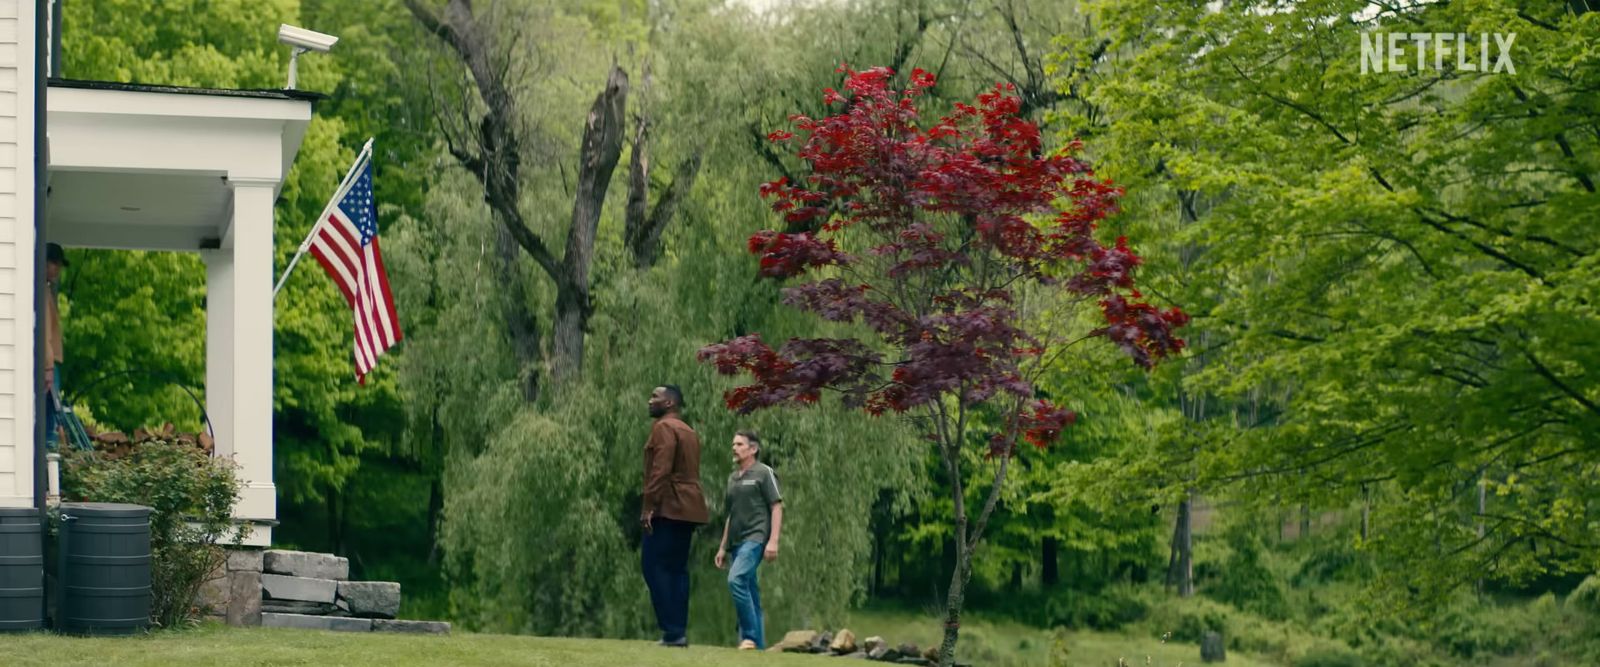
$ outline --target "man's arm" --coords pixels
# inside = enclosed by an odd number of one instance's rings
[[[715,566],[719,569],[723,569],[725,563],[727,542],[731,518],[725,520],[724,529],[719,547],[715,556]]]
[[[770,506],[770,535],[763,554],[765,560],[775,560],[778,553],[784,506],[781,499]]]
[[[783,516],[783,498],[774,473],[770,468],[764,468],[765,474],[761,482],[760,488],[764,499],[768,505],[770,514],[769,535],[763,554],[765,560],[774,560],[777,556]]]
[[[671,479],[671,474],[676,452],[677,439],[670,428],[659,423],[652,430],[646,449],[646,465],[642,497],[641,518],[648,523],[664,498]]]

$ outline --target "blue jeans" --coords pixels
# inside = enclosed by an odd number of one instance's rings
[[[754,642],[757,648],[764,649],[764,617],[761,606],[757,570],[763,559],[764,542],[746,541],[739,544],[734,550],[728,576],[728,582],[738,620],[740,641],[749,640]]]
[[[641,565],[663,641],[677,641],[685,638],[690,590],[688,560],[692,534],[697,525],[658,516],[652,520],[653,530],[643,536],[641,552]]]
[[[47,451],[56,451],[58,447],[58,436],[57,432],[60,425],[59,415],[61,408],[58,398],[60,393],[61,374],[59,365],[55,365],[53,375],[53,388],[45,393],[45,442]]]

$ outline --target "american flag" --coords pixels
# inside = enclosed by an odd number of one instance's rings
[[[379,248],[377,214],[373,197],[371,164],[368,160],[343,196],[314,233],[310,251],[339,288],[352,309],[354,322],[354,362],[357,379],[364,382],[364,377],[375,368],[379,356],[402,339],[393,298]]]

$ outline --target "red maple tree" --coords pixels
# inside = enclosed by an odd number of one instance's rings
[[[911,74],[909,89],[897,90],[886,67],[857,72],[841,66],[845,91],[824,90],[824,103],[840,112],[825,118],[790,117],[796,132],[774,131],[767,139],[794,147],[807,168],[804,184],[778,179],[759,190],[785,222],[785,231],[761,231],[748,240],[763,278],[808,279],[783,290],[783,302],[829,321],[858,323],[875,335],[858,338],[793,338],[774,350],[756,334],[706,346],[698,357],[728,375],[747,373],[753,381],[725,393],[726,407],[742,414],[773,406],[816,404],[825,389],[839,393],[845,405],[875,414],[911,413],[938,449],[952,483],[957,561],[949,589],[941,664],[953,664],[964,586],[970,577],[972,557],[997,501],[1009,462],[1020,441],[1046,448],[1077,418],[1073,412],[1036,395],[1032,379],[1058,353],[1079,341],[1104,338],[1145,368],[1185,347],[1173,331],[1188,322],[1181,310],[1154,308],[1134,289],[1134,270],[1141,262],[1122,237],[1107,245],[1095,238],[1097,223],[1115,212],[1121,191],[1074,156],[1078,143],[1047,152],[1035,124],[1018,116],[1020,100],[1001,84],[924,128],[916,102],[935,80],[920,68]],[[982,446],[994,468],[993,484],[974,523],[965,504],[962,447]],[[1081,307],[1098,307],[1102,326],[1074,326]],[[976,411],[990,415],[991,433],[976,433]]]

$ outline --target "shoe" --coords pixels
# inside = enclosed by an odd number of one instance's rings
[[[671,640],[663,639],[658,642],[658,646],[676,648],[688,648],[689,645],[686,637],[681,637],[675,640]]]
[[[757,650],[758,648],[754,641],[746,639],[740,642],[738,646],[738,650]]]

